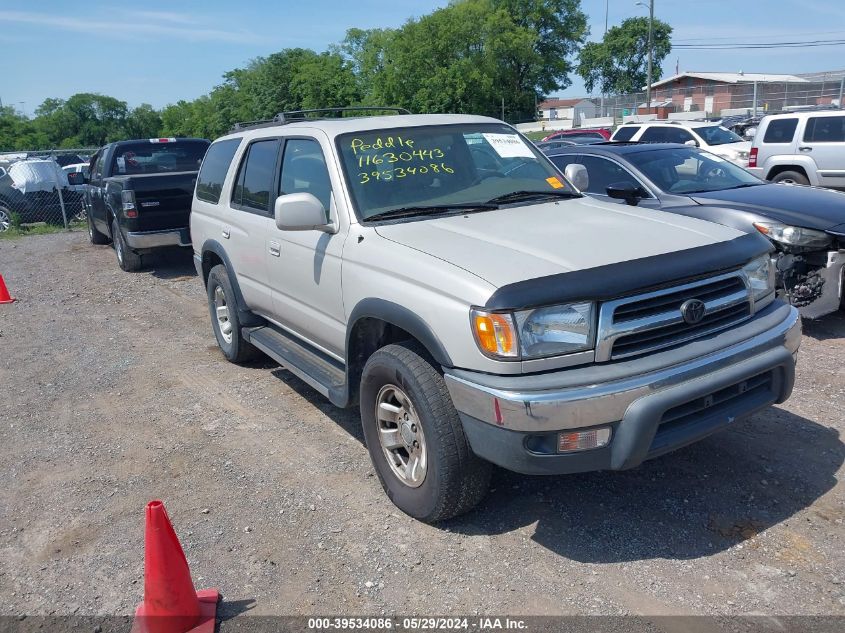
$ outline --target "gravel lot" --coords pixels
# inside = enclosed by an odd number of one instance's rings
[[[220,587],[224,595],[223,614],[683,614],[845,614],[845,489],[843,485],[845,386],[845,318],[842,313],[806,325],[795,392],[785,404],[700,443],[627,472],[539,478],[496,472],[491,494],[474,513],[435,528],[400,514],[384,495],[372,470],[355,410],[337,410],[306,385],[270,361],[239,367],[226,362],[215,346],[202,289],[186,251],[153,258],[144,273],[120,272],[110,247],[92,247],[82,232],[0,241],[0,269],[17,303],[0,307],[0,521],[0,614],[130,614],[143,595],[143,505],[152,498],[163,499],[185,548],[197,585]]]

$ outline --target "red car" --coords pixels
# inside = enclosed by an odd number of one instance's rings
[[[607,128],[572,128],[574,129],[560,130],[554,132],[542,139],[544,141],[555,140],[565,138],[569,140],[577,140],[581,139],[588,140],[600,140],[609,141],[612,133],[611,129]]]

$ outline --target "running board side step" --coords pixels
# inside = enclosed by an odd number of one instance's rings
[[[347,406],[348,395],[345,366],[321,351],[277,327],[271,324],[262,326],[241,328],[243,335],[249,342],[338,406]]]

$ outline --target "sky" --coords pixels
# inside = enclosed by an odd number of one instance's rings
[[[411,17],[418,17],[448,4],[448,0],[313,0],[292,2],[288,0],[145,0],[142,4],[95,0],[77,3],[53,0],[0,0],[0,100],[31,116],[35,108],[48,97],[65,98],[79,92],[95,92],[119,98],[133,107],[146,102],[158,108],[181,99],[193,99],[208,92],[228,70],[244,66],[250,59],[290,47],[303,47],[321,51],[342,40],[348,28],[398,27]],[[655,17],[672,24],[675,43],[773,42],[818,39],[845,39],[845,3],[839,0],[734,0],[655,0]],[[845,46],[816,48],[710,51],[673,51],[664,63],[664,77],[673,74],[677,63],[681,71],[703,71],[789,73],[835,70],[845,67]],[[582,0],[582,9],[588,16],[592,40],[602,39],[606,13],[609,27],[629,17],[647,15],[647,9],[630,0]],[[586,94],[581,80],[575,75],[571,86],[555,94],[561,96],[580,96]]]

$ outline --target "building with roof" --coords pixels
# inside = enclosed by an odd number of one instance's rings
[[[800,74],[703,72],[683,72],[653,83],[651,111],[680,112],[701,112],[704,116],[735,114],[756,110],[761,111],[779,111],[798,108],[839,104],[845,83],[845,70]],[[647,111],[645,102],[640,111]]]
[[[554,120],[566,119],[579,122],[583,119],[593,118],[597,116],[598,108],[594,102],[585,98],[574,98],[568,99],[550,98],[537,105],[541,115],[540,119],[549,121]]]

